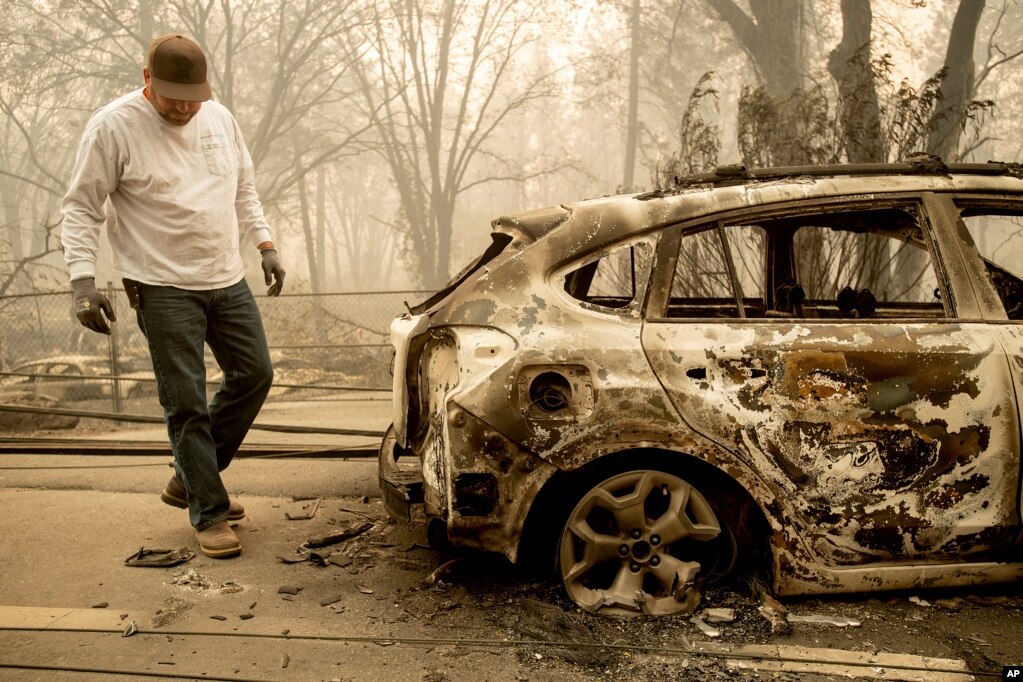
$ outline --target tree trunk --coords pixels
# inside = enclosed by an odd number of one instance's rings
[[[225,27],[223,65],[221,77],[222,84],[221,92],[217,93],[218,99],[230,110],[234,111],[234,63],[235,49],[234,24],[232,13],[232,8],[230,0],[221,0],[221,6],[225,19]]]
[[[975,65],[973,57],[977,28],[986,0],[961,0],[952,26],[944,64],[946,75],[941,86],[941,110],[937,113],[928,140],[927,151],[949,161],[958,161],[958,143],[964,127],[967,108],[974,95],[974,77]]]
[[[869,0],[842,0],[843,34],[840,42],[829,56],[828,69],[839,88],[839,112],[847,159],[851,163],[884,162],[885,154],[881,138],[880,113],[879,103],[871,66],[872,12]],[[858,248],[864,252],[855,256],[861,262],[874,264],[874,272],[869,280],[880,288],[879,293],[886,292],[891,281],[889,243],[888,238],[865,234]]]
[[[298,183],[298,189],[300,204],[301,220],[306,247],[307,260],[309,271],[311,289],[314,294],[321,293],[316,264],[316,257],[312,225],[310,215],[307,187],[307,176],[303,176]]]
[[[438,237],[435,264],[431,270],[432,274],[431,280],[425,283],[428,289],[440,289],[446,284],[450,277],[451,244],[453,229],[453,220],[455,207],[453,202],[435,200],[431,208]]]
[[[801,9],[799,0],[758,0],[750,4],[754,17],[750,17],[732,0],[708,0],[710,4],[730,27],[743,48],[752,58],[759,77],[768,94],[777,101],[785,100],[802,87],[803,68],[799,34]]]
[[[732,0],[707,0],[730,27],[742,47],[750,56],[764,90],[771,100],[777,112],[778,125],[772,127],[771,139],[767,140],[773,163],[780,165],[796,165],[808,162],[803,156],[798,135],[801,127],[798,122],[800,98],[805,70],[802,57],[800,31],[802,9],[800,0],[756,0],[750,3],[753,18],[749,16]]]
[[[316,206],[316,227],[315,266],[317,274],[316,280],[322,288],[327,282],[325,265],[326,261],[325,255],[326,209],[325,191],[326,177],[326,168],[321,165],[317,169]]]
[[[623,183],[623,191],[629,192],[633,189],[636,153],[638,142],[638,112],[639,90],[639,50],[641,30],[640,21],[641,17],[640,6],[640,0],[633,0],[631,15],[631,31],[628,113],[626,129],[626,138]]]
[[[882,144],[878,98],[870,62],[872,14],[869,0],[842,0],[843,32],[842,40],[829,56],[828,70],[839,87],[841,122],[848,161],[854,163],[884,162],[885,158]]]

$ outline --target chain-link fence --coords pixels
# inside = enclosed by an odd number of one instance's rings
[[[155,397],[155,385],[146,342],[137,325],[123,289],[108,284],[106,292],[113,304],[118,320],[110,337],[83,328],[74,316],[70,291],[0,297],[0,403],[6,394],[29,393],[50,396],[64,402],[93,402],[89,407],[102,407],[98,400],[120,413],[128,400]],[[284,294],[277,298],[257,297],[275,369],[275,385],[269,400],[311,400],[343,391],[390,390],[388,329],[392,319],[405,310],[405,301],[411,304],[425,299],[430,292],[405,291],[320,294]],[[207,351],[208,380],[212,391],[219,382],[219,371]]]

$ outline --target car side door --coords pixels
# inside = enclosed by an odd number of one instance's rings
[[[954,221],[952,228],[959,237],[965,268],[969,270],[982,299],[987,303],[984,315],[989,327],[996,331],[1006,352],[1016,396],[1023,395],[1023,198],[1017,195],[961,194],[940,195],[937,199]],[[1023,530],[1023,459],[1017,442],[1017,507],[1019,528]],[[1016,555],[1023,553],[1023,533],[1015,544]]]
[[[944,266],[924,197],[901,197],[822,206],[797,204],[719,216],[716,220],[678,227],[673,254],[658,253],[673,264],[661,289],[670,293],[663,301],[654,297],[641,335],[650,363],[686,423],[748,463],[777,494],[815,560],[835,568],[877,562],[997,558],[1016,536],[1019,421],[1007,360],[996,332],[980,320],[970,319],[972,287]]]

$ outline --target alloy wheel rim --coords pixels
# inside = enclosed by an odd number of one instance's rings
[[[559,549],[559,568],[561,577],[570,598],[585,610],[613,615],[662,615],[691,611],[700,599],[696,578],[701,572],[700,552],[693,549],[718,537],[721,531],[720,523],[706,499],[689,483],[671,474],[653,470],[630,471],[609,478],[586,493],[576,506],[565,525]]]

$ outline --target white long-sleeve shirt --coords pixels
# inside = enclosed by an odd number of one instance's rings
[[[62,201],[62,245],[71,280],[94,276],[101,228],[106,221],[104,204],[108,197],[116,211],[107,229],[117,275],[152,285],[169,285],[192,290],[220,288],[237,283],[245,275],[238,242],[241,229],[253,245],[272,240],[254,184],[253,165],[238,125],[229,110],[214,101],[207,101],[186,126],[175,126],[164,121],[139,89],[110,103],[93,114],[81,139],[69,188]]]

